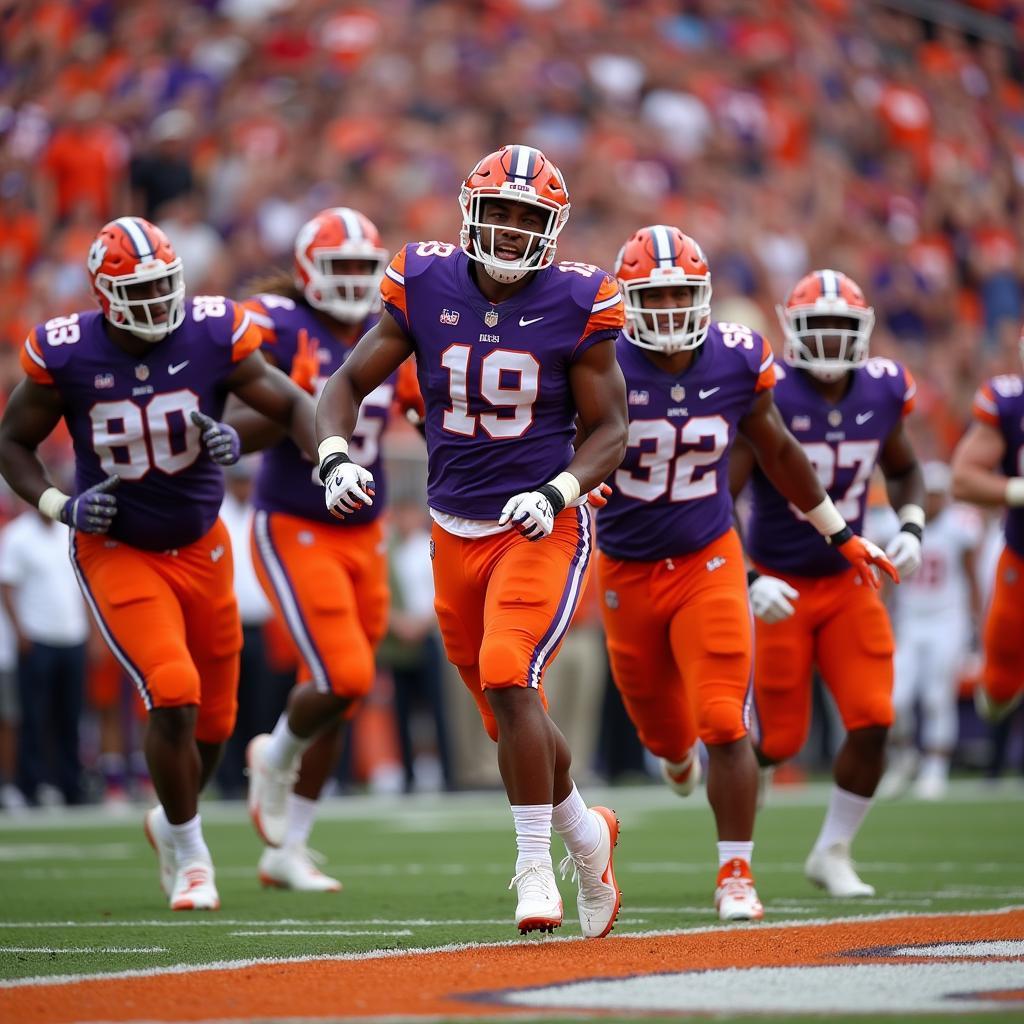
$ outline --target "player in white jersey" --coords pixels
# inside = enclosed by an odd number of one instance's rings
[[[970,651],[973,624],[980,621],[982,604],[975,566],[984,531],[984,520],[974,508],[949,502],[951,471],[945,463],[931,462],[924,466],[927,520],[920,568],[894,595],[893,616],[896,638],[894,694],[895,725],[891,731],[887,770],[878,790],[881,798],[901,796],[914,782],[914,794],[921,799],[940,800],[947,792],[950,759],[957,740],[957,685]],[[919,707],[921,756],[915,746],[915,707]]]

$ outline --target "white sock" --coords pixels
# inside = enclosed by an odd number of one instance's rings
[[[558,805],[553,807],[551,820],[553,829],[562,839],[565,844],[567,852],[575,856],[585,856],[593,852],[599,844],[601,836],[600,826],[595,815],[589,813],[589,809],[574,784],[570,795]]]
[[[200,817],[198,813],[194,818],[182,824],[176,825],[168,822],[167,827],[174,848],[177,861],[179,867],[198,861],[210,863],[212,859],[202,834]]]
[[[543,805],[511,805],[515,826],[518,854],[516,866],[517,874],[531,863],[541,863],[550,864],[550,839],[553,807],[551,803]]]
[[[753,841],[717,841],[719,869],[732,860],[738,858],[746,862],[749,867],[752,862]]]
[[[305,846],[310,835],[315,819],[318,807],[318,801],[300,796],[290,791],[287,796],[287,824],[284,846]]]
[[[828,810],[820,833],[814,845],[814,850],[822,850],[839,843],[849,846],[853,841],[873,801],[872,797],[863,797],[844,790],[834,785],[831,792]]]
[[[935,778],[944,780],[948,779],[949,773],[950,760],[947,755],[935,753],[928,753],[923,759],[919,773],[919,777]]]
[[[271,735],[271,742],[267,745],[266,756],[270,766],[279,770],[286,770],[297,760],[312,742],[312,738],[302,738],[295,735],[290,729],[288,723],[287,710],[279,718]]]

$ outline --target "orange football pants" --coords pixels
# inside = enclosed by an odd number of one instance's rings
[[[602,611],[613,677],[642,742],[656,756],[681,762],[698,737],[708,744],[719,745],[736,741],[748,733],[751,654],[751,630],[744,561],[738,535],[731,529],[700,550],[682,556],[650,562],[620,560],[601,554],[597,565],[602,598]]]
[[[461,538],[433,523],[431,552],[435,585],[435,608],[449,661],[455,665],[476,702],[488,735],[497,742],[498,727],[483,690],[514,686],[537,688],[547,708],[542,686],[545,669],[555,657],[589,579],[593,538],[588,510],[582,507],[569,509],[558,515],[551,535],[534,543],[512,530],[480,538]]]
[[[233,564],[229,534],[219,519],[205,536],[189,546],[165,552],[146,551],[116,542],[104,536],[72,531],[71,556],[82,591],[108,646],[139,691],[146,709],[198,705],[195,739],[209,744],[226,741],[233,731],[237,708],[237,691],[242,633],[233,587]]]
[[[998,562],[994,586],[984,626],[984,664],[981,681],[993,701],[1000,703],[1010,700],[1024,687],[1024,559],[1005,546]]]
[[[758,565],[758,571],[784,579],[799,592],[793,617],[771,625],[755,619],[754,689],[756,714],[760,731],[760,748],[771,760],[782,761],[797,754],[805,742],[811,718],[812,694],[812,667],[816,664],[834,699],[846,730],[893,724],[892,702],[894,641],[888,614],[876,590],[862,584],[854,568],[840,574],[819,578],[784,575]]]
[[[389,600],[386,552],[380,521],[358,526],[333,525],[280,513],[258,510],[253,519],[252,544],[254,567],[265,592],[287,628],[299,656],[297,683],[312,682],[318,691],[357,701],[371,690],[375,675],[375,649],[386,629]],[[354,702],[347,712],[355,713]]]

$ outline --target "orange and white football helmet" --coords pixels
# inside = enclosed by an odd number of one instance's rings
[[[874,309],[868,306],[861,288],[853,279],[841,272],[825,269],[810,272],[794,286],[784,306],[775,306],[784,334],[784,360],[788,365],[807,370],[810,374],[823,381],[836,381],[853,369],[863,366],[868,361],[870,336],[875,320]]]
[[[629,341],[641,348],[668,354],[700,348],[706,338],[711,320],[711,275],[706,256],[698,243],[675,226],[653,225],[639,229],[621,248],[616,259],[615,272],[623,294],[626,316],[625,334]],[[688,305],[665,308],[650,307],[645,301],[645,291],[665,288],[689,288],[691,299]]]
[[[470,258],[482,264],[489,276],[503,284],[521,280],[527,273],[548,267],[554,260],[557,237],[567,222],[570,210],[568,191],[560,171],[540,150],[524,145],[508,145],[484,157],[473,169],[463,183],[460,194],[463,225],[460,235],[460,246]],[[487,230],[482,218],[482,206],[489,199],[510,200],[539,208],[546,220],[544,229],[538,232],[516,229],[529,238],[525,255],[519,260],[502,260],[494,252],[494,231]]]
[[[180,326],[185,319],[185,289],[181,261],[163,230],[143,218],[126,216],[112,221],[103,226],[91,244],[87,258],[87,266],[93,292],[108,322],[148,342],[158,342]]]
[[[379,304],[379,285],[391,256],[383,246],[376,226],[362,213],[346,207],[336,207],[323,210],[302,226],[297,235],[294,252],[294,269],[295,283],[312,306],[345,323],[357,323],[366,318]],[[373,267],[368,273],[366,267],[351,268],[356,262]]]

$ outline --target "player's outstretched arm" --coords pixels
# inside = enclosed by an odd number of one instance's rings
[[[857,570],[864,583],[877,589],[880,583],[870,567],[875,565],[898,583],[899,575],[883,551],[871,542],[854,534],[826,493],[803,449],[787,428],[770,393],[766,390],[756,398],[749,413],[740,421],[739,430],[750,443],[760,466],[775,488],[789,501],[804,513],[807,519],[829,543],[833,544]]]
[[[998,470],[1006,452],[1006,442],[1000,430],[984,422],[975,421],[960,441],[952,457],[952,494],[955,499],[987,507],[1024,506],[1024,476],[1008,478]]]
[[[240,361],[226,382],[229,390],[248,406],[287,430],[297,445],[311,461],[315,461],[315,441],[314,424],[315,404],[312,397],[275,366],[269,364],[260,351],[254,351]]]
[[[900,421],[887,438],[880,453],[879,462],[886,480],[888,496],[892,507],[898,511],[900,530],[886,547],[886,553],[903,578],[919,569],[922,558],[922,540],[925,523],[924,503],[925,491],[923,473],[902,421]]]
[[[63,414],[63,406],[57,391],[26,379],[17,386],[12,393],[0,424],[0,471],[14,491],[49,517],[87,533],[107,533],[117,513],[117,501],[113,493],[120,481],[117,476],[111,476],[74,497],[65,494],[50,484],[36,453],[38,447],[53,430]]]
[[[319,475],[325,486],[325,499],[328,510],[340,519],[367,504],[372,504],[374,481],[366,469],[352,462],[348,455],[348,443],[355,428],[360,406],[364,398],[399,368],[413,351],[413,343],[392,315],[385,311],[376,325],[362,337],[344,363],[327,381],[316,408],[316,430],[318,446]]]
[[[35,451],[57,425],[63,414],[62,401],[56,389],[38,384],[27,377],[17,385],[12,392],[0,422],[0,473],[15,492],[31,505],[36,506],[41,495],[51,486]]]

